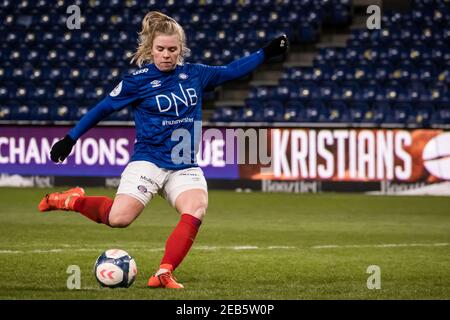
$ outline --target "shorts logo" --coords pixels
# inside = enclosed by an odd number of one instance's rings
[[[141,175],[140,179],[150,183],[153,185],[155,184],[154,181],[149,178],[145,176]]]
[[[188,75],[184,73],[180,73],[179,75],[179,79],[184,80],[186,80],[188,77]]]
[[[146,192],[148,191],[146,187],[142,185],[140,185],[136,188],[141,192],[144,193],[148,193]]]
[[[181,176],[190,176],[197,177],[198,175],[197,173],[185,172],[184,172],[179,175]]]

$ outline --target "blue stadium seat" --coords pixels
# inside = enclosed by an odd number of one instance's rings
[[[319,88],[313,83],[305,83],[307,82],[298,84],[296,88],[295,87],[293,91],[291,91],[290,96],[291,99],[297,99],[305,101],[307,101],[319,95]]]
[[[326,101],[330,100],[334,97],[335,93],[338,89],[338,85],[331,81],[326,81],[328,82],[322,82],[322,84],[318,89],[318,91],[314,91],[313,94],[314,92],[313,98],[322,100]]]
[[[213,116],[212,121],[229,122],[235,121],[237,111],[232,107],[220,107],[215,110]]]
[[[102,99],[109,91],[107,91],[102,87],[87,87],[85,90],[85,98],[90,101],[97,101],[94,103],[96,103]]]
[[[11,112],[12,114],[11,106],[9,105],[0,105],[0,121],[9,120],[11,119]]]
[[[402,125],[406,123],[408,119],[408,117],[411,113],[412,112],[412,108],[410,104],[406,103],[395,103],[397,104],[393,104],[392,108],[388,109],[388,111],[385,116],[384,122],[387,123],[392,123],[400,125]]]
[[[378,85],[367,85],[362,87],[361,87],[356,91],[354,99],[356,101],[368,101],[366,102],[374,101],[377,96],[380,89]]]
[[[341,1],[341,3],[335,4],[331,11],[329,23],[333,25],[348,25],[351,21],[352,17],[350,9],[351,7],[351,1]]]
[[[257,87],[252,87],[249,94],[249,98],[253,98],[259,100],[263,100],[272,98],[272,92],[273,88],[269,86],[255,86]]]
[[[30,119],[33,121],[47,121],[51,120],[50,115],[50,109],[47,105],[43,104],[38,104],[40,105],[35,105],[30,108]]]
[[[271,100],[273,101],[268,101],[264,106],[262,110],[262,121],[268,122],[281,121],[282,119],[284,109],[282,103],[278,101],[275,101]]]
[[[348,121],[352,123],[360,123],[363,119],[370,107],[368,103],[364,102],[354,102],[349,106],[348,111]]]
[[[91,108],[87,106],[83,106],[79,105],[81,106],[75,106],[75,107],[70,109],[70,119],[74,121],[77,121],[81,119],[81,117],[85,115],[90,109]]]
[[[50,112],[50,118],[54,121],[68,121],[72,120],[70,117],[71,113],[70,110],[77,107],[73,104],[64,104],[58,105],[54,104],[50,104],[49,106]]]
[[[385,116],[389,111],[390,113],[390,107],[389,103],[385,102],[374,102],[371,107],[370,107],[366,110],[364,115],[362,119],[361,118],[361,123],[371,124],[376,125],[380,125],[384,120]]]
[[[6,86],[4,85],[0,85],[0,101],[2,101],[2,103],[7,100],[12,99],[15,95],[15,86],[13,85]]]
[[[334,100],[340,100],[347,101],[355,99],[356,95],[359,90],[359,86],[355,84],[344,84],[340,86],[339,87],[339,88],[335,90],[334,89],[333,96],[332,96]]]
[[[312,122],[310,123],[318,122],[326,110],[325,106],[322,102],[318,101],[310,101],[306,106],[306,107],[300,110],[299,120],[302,122]]]
[[[131,121],[132,119],[132,115],[131,108],[123,108],[122,110],[116,111],[110,115],[107,119],[104,120],[108,121]]]
[[[448,105],[440,108],[438,108],[434,111],[436,112],[433,112],[430,122],[433,125],[437,125],[450,124],[450,108]]]
[[[410,125],[415,127],[426,128],[430,126],[430,122],[431,118],[432,110],[431,108],[423,108],[414,107],[416,108],[412,108],[406,120],[406,123]]]
[[[15,96],[14,98],[22,102],[26,101],[34,99],[33,98],[33,94],[35,89],[34,85],[29,84],[25,84],[25,85],[18,86],[16,89]]]
[[[284,109],[282,113],[280,121],[289,122],[296,122],[300,121],[299,117],[302,106],[299,104],[295,104],[291,102],[289,102]]]
[[[11,80],[13,79],[12,75],[12,71],[13,69],[9,67],[6,67],[0,66],[0,83],[4,82],[5,81]]]
[[[29,106],[24,104],[20,105],[15,104],[11,104],[11,120],[17,120],[19,121],[28,120],[26,121],[30,120],[30,108]]]
[[[329,102],[328,107],[322,109],[322,113],[319,117],[319,121],[322,122],[338,123],[347,120],[345,119],[347,112],[347,105],[342,101],[333,101]]]
[[[278,101],[283,102],[287,101],[290,97],[290,94],[293,89],[294,91],[294,88],[290,86],[282,85],[278,85],[280,86],[275,87],[272,92],[271,98]]]
[[[258,107],[249,106],[245,106],[242,110],[242,115],[241,121],[250,122],[256,122],[263,121],[262,109]]]
[[[34,101],[47,102],[51,100],[51,98],[54,88],[51,86],[38,86],[40,87],[35,87],[33,88],[33,92],[31,93],[31,97]]]

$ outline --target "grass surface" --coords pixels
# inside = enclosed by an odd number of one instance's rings
[[[244,193],[211,191],[209,210],[193,248],[174,275],[186,286],[185,290],[150,289],[146,287],[147,278],[156,270],[162,256],[165,241],[178,220],[178,216],[162,198],[155,199],[132,225],[124,229],[112,229],[91,221],[77,213],[58,211],[39,214],[37,204],[45,193],[53,190],[28,188],[22,189],[0,188],[0,263],[0,299],[252,299],[296,300],[301,299],[450,299],[450,199],[443,197],[382,197],[348,194],[329,194],[311,195]],[[127,289],[104,289],[97,285],[92,270],[96,259],[105,249],[120,248],[129,252],[137,261],[138,277],[132,287]],[[81,290],[69,290],[66,286],[68,265],[78,265],[81,270]],[[366,269],[371,265],[378,265],[381,271],[381,289],[368,290]],[[91,188],[86,190],[89,195],[114,195],[114,189]]]

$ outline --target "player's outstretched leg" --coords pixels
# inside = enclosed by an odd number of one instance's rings
[[[84,188],[76,187],[63,192],[57,192],[48,194],[39,202],[38,209],[42,212],[56,210],[73,211],[78,212],[95,222],[104,224],[109,226],[109,215],[113,203],[113,199],[103,196],[85,196]]]
[[[73,211],[75,202],[78,198],[85,195],[84,189],[79,187],[75,187],[66,191],[60,192],[56,192],[48,194],[41,200],[38,206],[39,211],[43,212],[48,211],[56,210]]]

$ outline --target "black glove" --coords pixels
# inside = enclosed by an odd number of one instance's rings
[[[288,40],[286,35],[282,35],[272,40],[265,46],[263,48],[265,56],[265,60],[281,55],[286,53],[289,45]]]
[[[61,140],[60,140],[53,145],[50,153],[50,157],[52,161],[57,163],[63,161],[67,158],[76,142],[69,136],[67,135]]]

